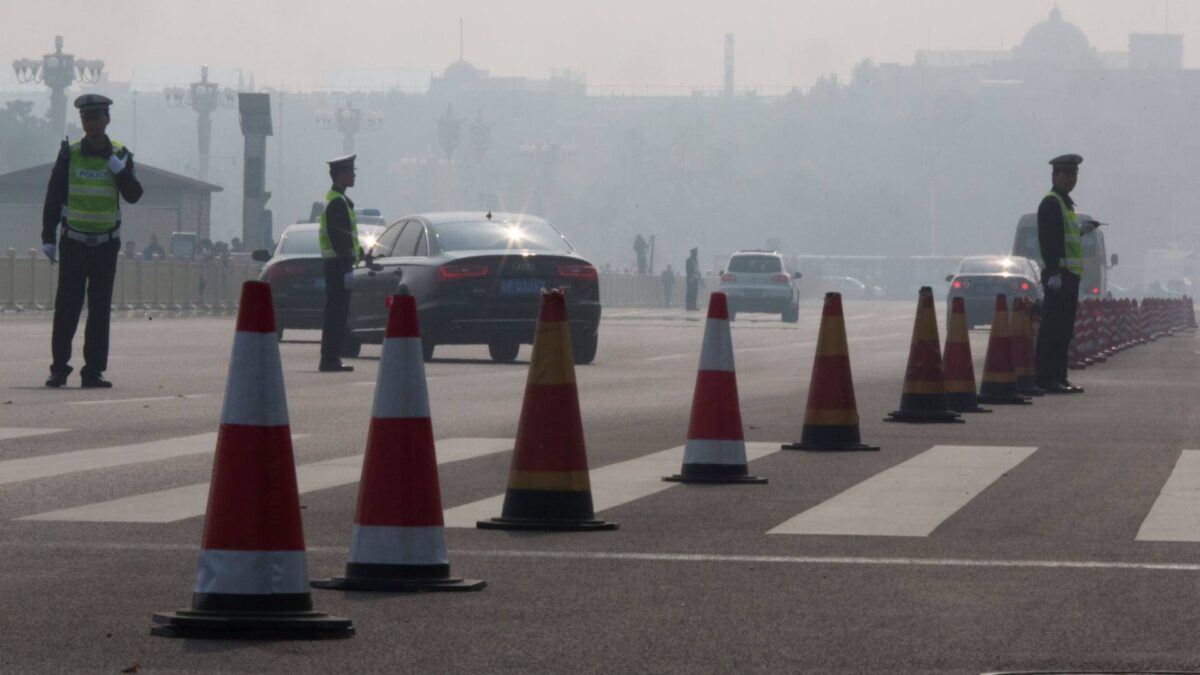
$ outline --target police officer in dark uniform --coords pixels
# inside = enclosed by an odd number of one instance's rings
[[[86,295],[88,309],[83,352],[85,364],[81,370],[82,388],[109,388],[113,385],[102,375],[107,367],[111,302],[118,257],[121,247],[119,232],[121,221],[119,199],[136,204],[144,191],[135,174],[132,152],[106,136],[111,100],[98,94],[85,94],[73,102],[80,115],[85,138],[74,143],[64,140],[52,172],[44,203],[42,234],[43,251],[52,264],[59,262],[59,284],[55,300],[52,340],[52,363],[46,387],[62,387],[73,369],[68,363],[72,353],[72,343]]]
[[[686,310],[693,311],[698,311],[698,293],[700,280],[700,276],[698,256],[698,248],[691,248],[689,252],[689,257],[685,262],[686,304]]]
[[[325,205],[320,215],[319,244],[324,263],[324,273],[326,285],[326,303],[324,311],[319,370],[323,372],[353,372],[352,366],[342,364],[340,358],[354,278],[353,269],[361,256],[353,202],[344,193],[355,184],[355,154],[328,161],[332,185],[325,197]]]
[[[1045,296],[1036,348],[1036,385],[1047,393],[1056,394],[1083,393],[1083,388],[1072,385],[1067,379],[1068,348],[1073,335],[1083,264],[1081,236],[1090,233],[1101,224],[1092,221],[1080,223],[1075,214],[1075,204],[1069,195],[1076,185],[1081,156],[1069,153],[1051,160],[1053,186],[1040,203],[1037,216],[1040,251],[1043,262],[1043,281]]]

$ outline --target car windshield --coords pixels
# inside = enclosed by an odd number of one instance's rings
[[[962,262],[958,274],[1020,274],[1026,272],[1018,260],[999,258],[990,258],[988,259],[969,259]]]
[[[572,251],[570,244],[552,227],[544,223],[527,223],[478,221],[437,224],[432,228],[442,251],[503,250],[512,249],[567,252]]]
[[[298,229],[285,232],[279,244],[277,255],[320,255],[320,250],[318,240],[318,231],[314,229]]]
[[[776,256],[756,255],[740,255],[732,257],[729,263],[729,271],[735,273],[777,273],[782,271],[781,261]]]

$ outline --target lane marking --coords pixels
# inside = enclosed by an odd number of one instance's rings
[[[770,530],[767,534],[788,534],[926,537],[996,480],[1036,451],[1035,447],[969,446],[939,445],[880,473],[813,507]]]
[[[46,428],[24,428],[10,427],[8,428],[0,427],[0,440],[5,440],[35,436],[63,432],[68,429]]]
[[[210,398],[213,394],[187,394],[184,395],[148,397],[121,399],[105,399],[67,402],[66,405],[93,405],[127,403],[159,401],[180,400],[190,400]]]
[[[370,381],[363,381],[348,383],[349,385],[354,386],[375,386],[377,383],[377,381],[374,380]],[[433,381],[438,380],[443,378],[445,376],[426,376],[426,381]]]
[[[1168,563],[1158,562],[1069,560],[936,558],[803,556],[741,555],[714,554],[563,551],[449,549],[449,557],[554,559],[587,561],[594,560],[700,563],[733,563],[811,565],[987,568],[998,569],[1097,570],[1139,571],[1200,572],[1200,563]],[[99,541],[95,542],[62,542],[9,541],[0,543],[0,550],[13,551],[20,549],[32,550],[99,551],[196,554],[199,544],[181,544],[140,542],[126,543]],[[309,546],[306,550],[309,555],[345,556],[346,548],[342,546]]]
[[[217,433],[206,433],[196,435],[164,439],[145,443],[72,451],[43,456],[9,460],[0,462],[0,485],[106,468],[114,467],[176,457],[214,452]]]
[[[677,353],[671,354],[650,357],[639,359],[642,361],[653,361],[668,360],[688,357],[694,355],[687,353]]]
[[[1154,504],[1141,526],[1136,537],[1137,541],[1157,541],[1200,542],[1200,450],[1183,450]]]
[[[209,486],[208,482],[27,516],[17,520],[96,522],[167,523],[204,515],[207,505]],[[299,465],[296,470],[298,487],[300,494],[355,483],[360,480],[363,454]],[[451,438],[436,442],[438,465],[501,452],[512,449],[513,441],[509,439],[469,438]]]
[[[684,445],[630,460],[609,465],[589,471],[594,511],[599,512],[669,489],[680,484],[661,481],[662,476],[678,473],[682,464]],[[503,493],[485,499],[448,509],[444,513],[445,526],[457,528],[475,528],[476,522],[500,515],[505,495]],[[746,442],[747,461],[752,461],[780,451],[780,443],[756,443]]]

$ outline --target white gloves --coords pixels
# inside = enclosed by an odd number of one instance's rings
[[[354,275],[353,271],[351,271],[344,274],[344,286],[346,290],[351,290],[354,285]]]
[[[115,175],[119,174],[127,167],[127,160],[120,158],[114,153],[107,161],[108,169]]]
[[[57,262],[56,251],[56,245],[53,243],[43,243],[42,249],[46,257],[50,260],[51,264],[55,264]]]
[[[1058,291],[1062,289],[1062,278],[1060,273],[1047,278],[1046,286],[1049,290]]]

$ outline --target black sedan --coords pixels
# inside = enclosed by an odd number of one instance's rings
[[[378,239],[367,262],[357,269],[348,322],[350,333],[343,351],[354,356],[362,343],[380,343],[384,335],[389,298],[403,284],[416,299],[426,360],[431,358],[437,345],[487,344],[492,360],[505,363],[515,359],[522,344],[532,344],[542,290],[561,287],[565,292],[574,359],[579,364],[591,363],[596,355],[601,308],[596,267],[577,253],[559,231],[539,217],[515,213],[460,212],[412,215],[392,225]]]
[[[271,285],[278,337],[282,339],[285,329],[321,329],[325,299],[325,287],[324,266],[318,242],[319,223],[301,223],[288,226],[283,232],[273,252],[264,249],[253,252],[253,259],[266,263],[258,279]],[[358,224],[360,245],[367,251],[375,242],[385,228],[379,225]]]

